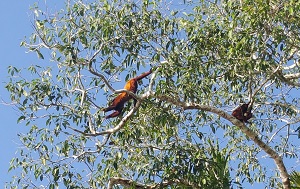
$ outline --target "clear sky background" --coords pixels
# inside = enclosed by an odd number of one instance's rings
[[[5,84],[8,80],[7,66],[12,65],[21,68],[38,62],[37,56],[33,53],[26,53],[26,49],[24,47],[20,47],[20,43],[26,36],[30,36],[33,30],[31,22],[32,18],[30,7],[35,1],[13,0],[0,0],[0,39],[0,78],[1,82],[0,91],[0,97],[1,101],[0,108],[1,129],[0,134],[0,186],[1,189],[7,181],[10,180],[12,175],[8,173],[9,163],[12,158],[17,155],[15,153],[20,144],[16,133],[24,132],[27,128],[22,124],[17,124],[17,120],[19,116],[17,111],[10,106],[4,105],[4,101],[9,103],[9,94],[5,88]]]
[[[15,151],[17,150],[17,145],[18,141],[17,134],[20,129],[21,129],[21,125],[18,125],[16,121],[18,116],[17,112],[11,107],[3,105],[3,101],[9,102],[9,95],[4,87],[6,81],[8,81],[7,67],[10,65],[16,65],[21,66],[28,64],[32,61],[32,56],[25,54],[25,49],[20,47],[19,45],[24,36],[30,34],[31,28],[30,24],[30,20],[28,16],[29,10],[29,1],[25,1],[15,0],[8,1],[2,0],[0,3],[0,24],[1,28],[0,33],[0,77],[1,81],[0,92],[1,101],[0,110],[1,127],[0,136],[0,184],[0,188],[2,188],[11,175],[8,174],[9,162],[15,155]]]
[[[26,67],[32,64],[36,64],[40,62],[35,53],[26,53],[26,49],[24,47],[20,47],[20,43],[26,36],[29,37],[33,30],[31,22],[32,20],[32,14],[29,8],[37,0],[31,0],[27,1],[21,0],[0,0],[0,28],[1,26],[0,35],[0,66],[0,77],[1,81],[0,92],[0,116],[1,120],[0,143],[0,188],[4,187],[5,182],[10,181],[12,174],[8,174],[9,162],[16,154],[17,148],[20,147],[19,141],[17,134],[21,132],[24,132],[28,129],[22,124],[17,124],[17,120],[19,116],[17,111],[11,106],[5,105],[5,103],[9,103],[9,94],[4,87],[6,82],[9,80],[7,71],[7,67],[10,65],[16,66],[20,68]],[[276,167],[272,160],[269,160],[270,168]],[[55,1],[55,3],[63,3],[63,0]],[[294,163],[295,159],[293,159],[290,163]],[[284,159],[285,163],[289,159]]]

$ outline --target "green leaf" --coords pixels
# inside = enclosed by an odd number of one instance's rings
[[[17,123],[20,123],[21,121],[26,119],[27,118],[23,115],[19,117],[17,121]]]
[[[40,51],[39,50],[35,50],[38,56],[38,58],[43,59],[44,59],[44,57]]]

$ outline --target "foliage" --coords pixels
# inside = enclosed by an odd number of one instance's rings
[[[292,186],[293,189],[297,189],[300,188],[300,173],[295,171],[294,170],[291,174],[291,178]]]
[[[39,64],[22,69],[11,66],[8,70],[11,77],[6,87],[21,114],[18,120],[29,127],[28,132],[19,134],[22,145],[16,158],[12,159],[10,170],[16,172],[15,178],[7,185],[10,187],[37,188],[43,185],[48,188],[63,186],[70,188],[102,188],[113,184],[112,177],[123,186],[157,188],[163,187],[176,188],[220,188],[241,187],[246,183],[264,182],[268,188],[278,186],[281,181],[276,172],[266,169],[272,162],[264,155],[269,153],[240,128],[246,126],[237,122],[241,127],[237,127],[232,124],[234,119],[226,114],[240,103],[252,101],[255,119],[248,125],[254,137],[274,149],[274,161],[278,154],[286,158],[296,158],[299,154],[298,147],[295,142],[300,134],[299,123],[299,99],[297,95],[299,84],[299,33],[300,21],[299,17],[300,3],[296,1],[209,1],[185,2],[182,6],[162,1],[132,1],[100,0],[95,2],[67,1],[65,8],[53,13],[43,11],[37,6],[33,6],[34,18],[34,34],[20,44],[36,54],[45,65]],[[121,80],[123,85],[127,79],[151,68],[155,71],[139,88],[139,101],[135,107],[129,102],[124,113],[120,118],[105,120],[101,110],[112,98],[108,95],[115,91],[110,84]],[[190,104],[199,104],[191,108]],[[280,174],[285,170],[279,169]]]

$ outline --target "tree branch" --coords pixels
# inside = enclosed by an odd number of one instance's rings
[[[257,134],[246,126],[246,125],[227,113],[219,109],[210,106],[197,104],[195,103],[191,103],[183,102],[178,99],[173,98],[163,95],[157,95],[155,97],[161,100],[166,101],[175,105],[181,107],[185,110],[193,109],[197,109],[206,111],[214,113],[228,120],[235,125],[239,127],[242,132],[254,142],[270,156],[274,161],[280,173],[280,176],[282,180],[284,188],[286,189],[290,189],[290,182],[288,173],[281,157],[281,156],[269,146],[266,143],[261,140]]]
[[[300,73],[296,73],[292,74],[287,74],[283,76],[287,79],[299,79],[300,77]]]
[[[154,72],[152,72],[151,78],[149,83],[149,87],[148,91],[151,92],[153,91],[154,82],[157,72],[158,74],[159,68],[158,66]]]
[[[300,66],[300,62],[298,61],[293,64],[292,65],[283,67],[284,70],[290,70],[296,68],[294,67],[299,67]]]
[[[92,68],[92,64],[90,61],[89,66],[89,71],[94,75],[101,78],[109,89],[113,92],[115,92],[115,90],[109,83],[105,76],[95,71],[93,67]]]
[[[116,127],[109,129],[106,130],[101,132],[87,133],[86,133],[82,131],[77,129],[70,126],[66,126],[69,128],[74,131],[79,133],[85,136],[96,136],[108,134],[112,134],[118,131],[122,128],[123,128],[128,119],[137,111],[140,106],[143,100],[139,99],[136,104],[134,108],[129,111],[127,115],[125,115]]]
[[[115,90],[114,93],[116,94],[120,93],[125,92],[129,95],[136,99],[137,100],[141,100],[141,98],[137,95],[131,91],[125,89],[121,89],[119,90]]]
[[[125,92],[130,95],[137,100],[137,102],[134,108],[130,110],[126,116],[124,116],[117,126],[113,128],[100,132],[95,132],[95,131],[91,129],[92,132],[90,133],[86,133],[82,131],[77,129],[70,126],[68,126],[68,128],[85,136],[96,136],[108,134],[112,134],[120,130],[125,124],[128,119],[137,111],[141,104],[143,100],[149,97],[151,93],[153,95],[152,88],[154,84],[154,81],[153,81],[158,70],[157,68],[156,71],[152,74],[155,75],[151,77],[151,80],[149,86],[149,91],[145,93],[140,97],[134,93],[130,91],[125,89],[117,90],[112,89],[115,94]],[[105,77],[97,72],[94,73],[97,75],[99,74],[99,77]],[[105,80],[108,84],[108,86],[110,86],[107,80],[104,78]]]
[[[278,79],[287,84],[291,86],[298,87],[300,87],[300,83],[299,82],[291,81],[291,79],[295,79],[299,78],[295,76],[299,76],[297,75],[289,74],[287,75],[288,77],[282,73],[282,70],[277,70],[275,74],[276,75]],[[296,78],[293,78],[294,77]]]

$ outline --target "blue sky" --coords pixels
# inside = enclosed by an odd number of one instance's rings
[[[2,100],[8,101],[8,94],[4,87],[7,80],[7,69],[8,65],[22,65],[29,63],[31,56],[25,55],[25,49],[19,47],[20,42],[24,35],[28,34],[31,30],[27,12],[29,5],[28,1],[20,1],[15,0],[11,1],[0,1],[0,5],[1,9],[0,14],[1,17],[0,22],[1,28],[0,43],[1,66],[0,73],[1,81],[0,94]],[[17,147],[16,143],[18,142],[17,135],[18,130],[20,129],[20,125],[17,125],[16,120],[18,116],[16,111],[14,111],[11,107],[5,106],[1,103],[0,112],[1,120],[2,124],[2,132],[0,132],[0,155],[0,176],[1,174],[0,183],[0,187],[4,185],[5,181],[9,179],[9,175],[7,174],[7,170],[9,166],[9,161],[15,154]]]
[[[1,126],[2,130],[0,133],[0,176],[0,189],[8,179],[9,181],[11,176],[7,171],[9,167],[9,161],[16,155],[15,153],[18,147],[19,142],[17,134],[26,129],[22,124],[17,124],[18,112],[11,107],[3,104],[2,100],[9,102],[9,95],[4,87],[7,80],[8,82],[7,66],[12,65],[17,66],[21,68],[34,63],[37,59],[35,54],[31,53],[26,53],[26,48],[20,47],[20,43],[24,38],[25,36],[29,36],[32,32],[30,11],[29,8],[35,1],[12,0],[8,1],[2,0],[0,4],[1,9],[0,14],[0,23],[1,27],[0,34],[0,51],[1,59],[0,76],[1,82],[0,93],[1,101],[0,110]]]

